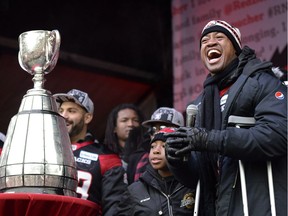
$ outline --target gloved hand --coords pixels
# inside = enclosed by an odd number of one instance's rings
[[[215,152],[217,151],[217,147],[216,143],[210,143],[208,138],[212,133],[203,128],[201,128],[179,127],[175,132],[165,134],[163,135],[167,138],[166,143],[166,153],[168,160],[173,161],[180,160],[180,158],[189,155],[191,151],[208,151]],[[215,135],[214,132],[212,134]]]
[[[176,155],[176,151],[177,152],[181,149],[182,145],[174,144],[176,145],[168,145],[167,142],[168,139],[172,139],[173,138],[168,138],[166,141],[165,150],[165,154],[166,158],[169,163],[170,164],[174,166],[178,166],[182,165],[185,161],[188,161],[188,155],[183,156],[181,155]]]

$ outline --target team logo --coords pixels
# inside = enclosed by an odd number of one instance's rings
[[[187,195],[186,193],[181,201],[181,203],[180,207],[187,207],[185,208],[190,209],[194,208],[195,200],[192,193],[188,193]]]
[[[226,104],[228,98],[228,94],[226,94],[222,96],[220,100],[220,104],[221,112],[223,112],[225,108],[225,104]]]
[[[150,197],[146,198],[145,198],[141,200],[140,199],[140,203],[145,202],[150,200]]]
[[[79,157],[75,159],[76,162],[81,163],[87,164],[90,165],[91,164],[91,160]]]
[[[283,100],[284,98],[284,94],[281,92],[277,91],[275,94],[275,97],[280,100]]]

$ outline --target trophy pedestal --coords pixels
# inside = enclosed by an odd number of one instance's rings
[[[53,195],[49,194],[16,193],[15,194],[5,193],[0,195],[0,215],[7,216],[42,216],[97,216],[102,215],[101,207],[95,203],[91,201],[73,197]]]

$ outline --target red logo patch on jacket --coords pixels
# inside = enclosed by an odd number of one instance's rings
[[[284,98],[284,94],[281,92],[277,91],[275,94],[275,97],[280,100],[283,100]]]

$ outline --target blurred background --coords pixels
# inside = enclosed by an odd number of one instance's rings
[[[44,87],[52,93],[64,93],[74,88],[87,92],[94,102],[95,107],[94,118],[90,126],[92,131],[101,142],[103,138],[108,115],[115,105],[122,103],[134,103],[141,109],[146,119],[160,106],[174,107],[185,115],[186,105],[202,91],[202,84],[208,74],[200,60],[199,47],[200,32],[205,24],[212,19],[221,19],[226,20],[240,29],[242,36],[242,44],[255,49],[257,56],[263,60],[271,61],[277,66],[284,69],[287,77],[287,0],[261,1],[252,1],[242,0],[236,1],[224,0],[107,0],[103,1],[87,0],[53,0],[47,1],[25,0],[0,0],[0,71],[1,75],[0,84],[0,132],[6,133],[11,118],[17,113],[22,99],[26,92],[33,87],[32,76],[20,68],[17,57],[19,49],[18,38],[21,33],[32,30],[50,30],[57,29],[61,35],[60,57],[56,66],[52,72],[45,76],[46,80]]]
[[[48,1],[26,0],[0,0],[0,71],[1,75],[0,84],[0,131],[6,134],[10,120],[18,111],[22,99],[26,92],[33,87],[32,76],[23,70],[19,65],[17,57],[19,49],[18,38],[21,33],[32,30],[50,30],[57,29],[61,35],[60,57],[56,66],[52,72],[45,76],[46,80],[44,87],[52,93],[68,92],[72,87],[88,92],[95,105],[94,119],[90,126],[93,132],[100,141],[103,137],[107,117],[112,108],[120,103],[134,103],[139,106],[147,119],[158,106],[173,106],[172,90],[173,92],[172,81],[171,2],[166,0],[130,0],[104,1],[52,0]]]

